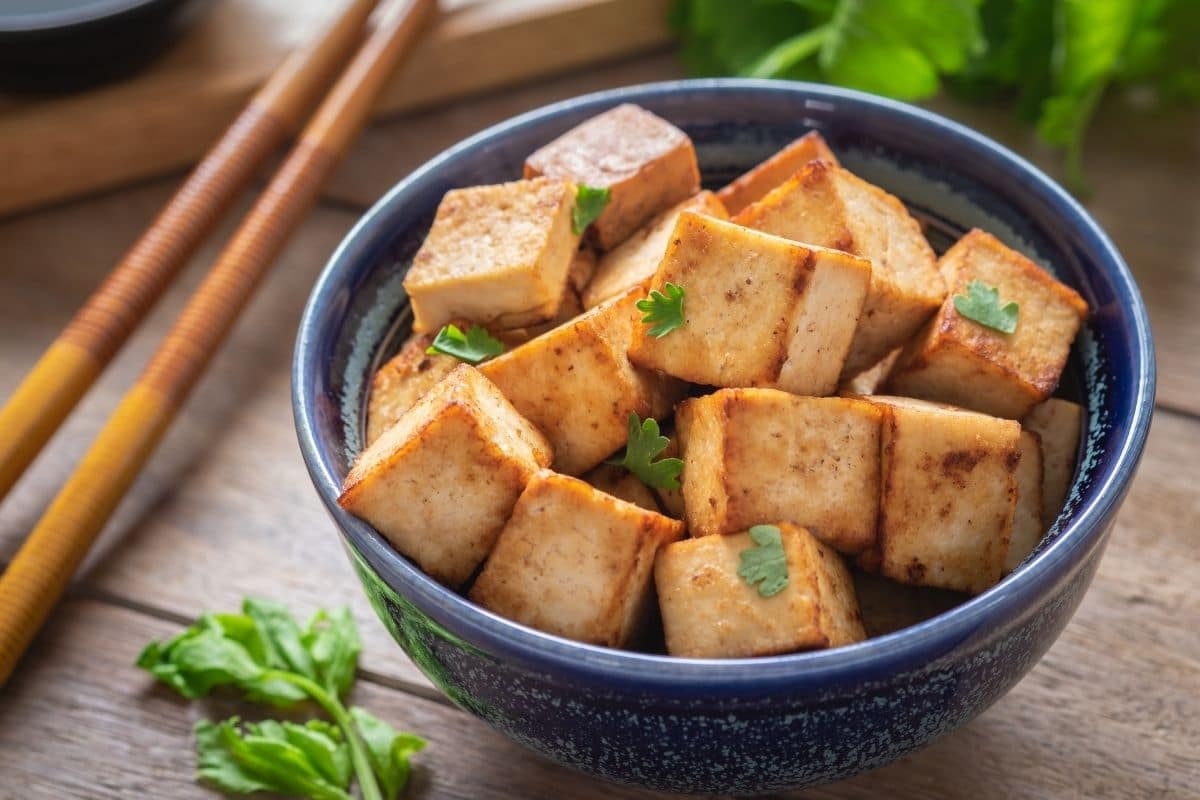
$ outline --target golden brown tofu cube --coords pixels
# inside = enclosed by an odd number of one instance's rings
[[[556,314],[579,243],[579,237],[572,232],[572,212],[576,189],[566,180],[543,178],[488,186],[479,186],[448,191],[439,205],[431,230],[414,258],[403,284],[412,302],[415,332],[428,333],[456,318],[505,327],[519,327],[552,318]]]
[[[546,471],[536,474],[520,497],[485,566],[470,591],[469,599],[498,614],[545,632],[596,645],[623,647],[637,640],[653,616],[653,564],[660,547],[683,536],[683,526],[679,522],[605,494],[578,479]]]
[[[481,371],[497,385],[514,406],[546,435],[555,453],[554,469],[576,476],[592,468],[626,444],[629,413],[657,417],[667,414],[683,388],[677,382],[630,364],[627,354],[634,321],[636,295],[615,299],[480,366]]]
[[[393,546],[437,580],[454,589],[461,586],[487,556],[531,475],[551,462],[551,451],[544,437],[475,368],[461,364],[420,399],[360,455],[344,483],[338,505],[373,525]]]
[[[1039,434],[1043,459],[1042,510],[1044,524],[1048,527],[1059,515],[1065,502],[1074,474],[1082,426],[1082,408],[1076,403],[1056,398],[1051,398],[1033,408],[1022,422],[1023,428]]]
[[[1030,431],[1022,430],[1019,439],[1020,461],[1015,475],[1017,495],[1011,536],[1004,566],[1004,573],[1010,573],[1030,554],[1040,541],[1045,530],[1042,515],[1042,475],[1043,469],[1040,436]]]
[[[624,240],[653,216],[700,191],[700,175],[693,144],[685,133],[665,120],[635,105],[623,104],[582,123],[530,155],[524,165],[524,177],[546,176],[596,188],[611,189],[610,201],[586,233],[588,240],[603,250],[609,250]]]
[[[872,268],[870,286],[842,375],[846,379],[879,362],[889,351],[906,343],[938,308],[945,296],[945,284],[938,271],[935,256],[916,221],[897,198],[845,170],[820,160],[806,164],[799,173],[735,216],[734,222],[801,242],[838,249],[868,259]]]
[[[724,387],[771,386],[804,395],[832,394],[854,331],[870,275],[868,262],[841,252],[805,245],[691,212],[682,212],[652,285],[660,289],[668,282],[684,288],[683,325],[661,337],[651,336],[647,324],[636,325],[630,355],[633,362],[695,383]]]
[[[712,192],[703,191],[658,215],[622,243],[599,259],[595,275],[583,295],[583,307],[590,308],[613,297],[624,294],[634,287],[648,288],[662,260],[679,215],[685,210],[727,220],[728,214]]]
[[[369,395],[365,445],[370,445],[389,427],[393,424],[430,389],[453,370],[461,362],[450,356],[426,353],[434,338],[434,334],[412,334],[398,353],[382,365],[374,374]]]
[[[1008,248],[991,235],[975,229],[963,237],[943,255],[939,265],[951,292],[936,315],[906,348],[888,380],[890,392],[954,404],[997,416],[1019,419],[1052,393],[1057,385],[1074,338],[1089,310],[1083,298],[1024,256]],[[1015,331],[1008,335],[963,316],[956,310],[955,297],[968,295],[968,284],[977,280],[998,291],[1000,305],[1017,302],[1019,315]]]
[[[817,131],[810,131],[794,141],[720,190],[717,195],[730,214],[737,214],[748,206],[760,200],[773,189],[782,184],[809,162],[820,159],[837,167],[837,158]]]
[[[604,463],[582,476],[585,481],[595,488],[612,496],[650,511],[659,512],[659,506],[653,491],[634,475],[621,466]]]
[[[807,528],[822,541],[840,551],[855,554],[874,545],[879,512],[881,425],[885,411],[862,399],[802,397],[772,389],[724,389],[708,396],[684,401],[677,410],[676,421],[684,462],[682,481],[686,520],[692,536],[723,534],[747,528],[763,520],[783,519]]]
[[[865,635],[851,576],[840,556],[803,529],[782,521],[773,525],[780,531],[787,568],[787,585],[771,597],[760,596],[759,589],[738,575],[742,552],[756,546],[748,532],[688,539],[667,545],[660,551],[654,572],[669,654],[676,656],[698,658],[729,658],[752,657],[839,646],[863,640]]]
[[[1020,426],[1014,422],[943,405],[906,398],[875,396],[870,400],[886,407],[882,439],[882,487],[877,546],[877,565],[882,575],[904,583],[976,593],[986,590],[1000,579],[1010,541],[1017,495],[1016,474],[1020,458],[1019,442]]]

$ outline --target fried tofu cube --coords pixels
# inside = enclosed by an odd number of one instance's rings
[[[683,325],[661,337],[650,336],[648,324],[636,325],[630,356],[635,363],[696,383],[721,387],[771,386],[806,395],[832,394],[854,331],[870,277],[869,262],[847,254],[802,244],[692,212],[682,212],[653,283],[659,289],[669,282],[684,288]]]
[[[834,248],[868,259],[871,264],[871,284],[841,377],[848,378],[876,364],[892,350],[906,343],[941,305],[946,290],[933,253],[915,219],[896,197],[840,168],[824,161],[811,161],[799,173],[733,217],[737,223],[808,244]]]
[[[403,284],[412,302],[414,331],[428,334],[456,317],[504,328],[518,327],[550,319],[556,314],[581,237],[572,232],[572,213],[576,189],[569,181],[546,178],[450,190],[440,202],[431,230],[414,258]]]
[[[624,294],[634,287],[648,288],[662,260],[679,215],[684,211],[706,214],[719,219],[728,219],[728,214],[712,192],[703,191],[661,213],[619,245],[599,259],[595,275],[582,296],[584,307],[590,308],[613,297]]]
[[[698,658],[734,658],[762,656],[839,646],[864,640],[865,635],[851,576],[840,556],[804,529],[786,522],[774,523],[780,532],[787,568],[787,585],[771,597],[760,596],[758,588],[738,575],[742,552],[756,547],[748,532],[688,539],[665,546],[659,554],[654,571],[668,652],[674,656]]]
[[[393,424],[428,391],[461,363],[451,356],[426,353],[434,338],[434,334],[413,334],[404,343],[397,354],[382,365],[373,376],[367,406],[366,445],[370,445],[389,427]]]
[[[455,589],[463,585],[486,558],[527,482],[538,470],[550,463],[552,454],[546,439],[473,367],[463,364],[451,371],[361,454],[346,478],[338,502],[342,508],[370,523],[399,551],[440,582]]]
[[[1042,514],[1042,478],[1043,468],[1040,436],[1030,431],[1022,430],[1019,439],[1020,462],[1015,474],[1017,494],[1011,536],[1004,566],[1004,573],[1012,572],[1034,549],[1040,541],[1045,530]]]
[[[751,204],[760,200],[773,189],[785,182],[810,161],[822,160],[837,167],[838,160],[818,131],[810,131],[792,142],[720,190],[717,195],[730,214],[737,214]]]
[[[627,356],[634,321],[636,296],[630,295],[604,304],[480,366],[480,371],[495,383],[516,408],[546,435],[555,453],[554,469],[577,476],[592,468],[626,444],[629,413],[657,417],[667,414],[682,391],[682,385],[654,372],[633,367]]]
[[[577,479],[544,470],[533,477],[522,494],[487,563],[469,593],[470,599],[495,613],[542,631],[592,644],[619,648],[636,642],[654,617],[653,566],[659,548],[683,536],[682,523],[610,496]]]
[[[763,520],[783,519],[805,527],[823,542],[840,551],[855,554],[875,544],[880,494],[880,436],[884,410],[862,399],[801,397],[773,389],[724,389],[707,396],[683,401],[677,410],[676,421],[684,462],[682,477],[685,517],[692,536],[723,534],[745,529]]]
[[[1082,409],[1078,404],[1058,398],[1050,398],[1032,409],[1022,421],[1022,427],[1039,435],[1043,460],[1042,511],[1044,525],[1048,526],[1058,517],[1065,503],[1070,486],[1073,480],[1082,426]]]
[[[619,499],[636,505],[644,509],[656,512],[660,510],[653,491],[637,477],[622,467],[604,463],[582,476],[585,481],[597,489]]]
[[[1017,495],[1016,474],[1020,458],[1019,423],[961,409],[907,398],[874,395],[870,401],[886,407],[882,439],[882,485],[876,559],[880,573],[902,583],[978,593],[999,581],[1010,542]]]
[[[609,250],[624,240],[656,214],[700,191],[700,174],[693,143],[683,131],[652,113],[633,104],[623,104],[583,122],[529,156],[524,165],[524,177],[546,176],[596,188],[611,189],[610,201],[587,231],[587,239],[602,250]]]
[[[1061,283],[1028,258],[1007,247],[990,234],[973,229],[944,254],[939,264],[951,295],[917,337],[907,345],[889,379],[890,392],[954,404],[997,416],[1020,419],[1055,390],[1068,357],[1070,347],[1088,311],[1087,304],[1075,291]],[[976,280],[998,290],[1000,304],[1018,303],[1017,329],[1011,334],[1002,333],[959,314],[954,297],[968,295],[967,285]]]

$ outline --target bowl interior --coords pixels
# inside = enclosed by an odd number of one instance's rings
[[[401,280],[430,223],[440,199],[451,188],[517,179],[526,154],[583,120],[620,102],[636,102],[682,127],[695,141],[706,188],[717,188],[809,129],[819,129],[848,169],[898,195],[924,224],[932,246],[940,252],[970,227],[981,227],[1045,266],[1082,294],[1094,311],[1077,340],[1061,391],[1087,409],[1080,464],[1067,504],[1034,554],[999,586],[930,621],[849,648],[756,660],[788,673],[803,659],[810,667],[902,648],[905,640],[935,635],[934,625],[956,623],[961,637],[988,624],[987,613],[1008,602],[1010,613],[1065,570],[1067,562],[1098,543],[1100,524],[1120,500],[1144,441],[1153,399],[1153,358],[1144,309],[1127,269],[1100,229],[1069,196],[1029,164],[977,134],[919,109],[843,90],[778,82],[719,80],[657,84],[588,96],[527,114],[475,136],[425,165],[380,201],[347,238],[318,283],[301,327],[294,388],[302,447],[320,493],[356,550],[399,591],[461,635],[488,634],[564,655],[581,650],[630,669],[681,669],[680,660],[591,648],[523,628],[477,608],[427,578],[366,525],[342,513],[334,504],[337,488],[361,446],[367,386],[376,366],[390,356],[408,334],[411,318]],[[738,662],[697,662],[698,669],[718,669]]]

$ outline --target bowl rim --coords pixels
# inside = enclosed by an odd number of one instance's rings
[[[1102,229],[1071,195],[1031,163],[984,135],[933,112],[901,102],[838,87],[794,81],[732,78],[711,78],[655,82],[595,92],[543,106],[491,126],[439,153],[389,190],[349,231],[316,281],[300,323],[293,366],[293,411],[302,454],[317,492],[342,533],[389,587],[445,628],[468,643],[531,670],[569,674],[632,690],[683,694],[696,689],[767,692],[784,687],[815,689],[846,680],[849,672],[859,681],[929,664],[931,653],[944,653],[981,633],[1010,624],[1069,573],[1074,565],[1102,543],[1107,526],[1128,489],[1146,441],[1154,405],[1156,368],[1146,307],[1126,263]],[[1095,268],[1110,274],[1120,304],[1130,316],[1137,385],[1127,432],[1113,447],[1113,463],[1084,499],[1056,540],[995,586],[928,620],[860,643],[827,650],[742,659],[696,659],[632,652],[585,644],[538,631],[490,612],[434,581],[396,551],[370,525],[347,514],[335,503],[341,487],[315,435],[317,409],[312,392],[321,366],[315,357],[314,333],[335,304],[346,302],[337,280],[387,233],[379,223],[402,203],[407,189],[454,159],[488,141],[584,108],[602,107],[685,92],[725,92],[750,90],[871,106],[933,130],[1020,175],[1027,189],[1053,204],[1096,255]]]
[[[155,4],[161,4],[165,0],[92,0],[92,2],[76,7],[18,13],[0,14],[0,33],[39,33],[68,30],[124,15]]]

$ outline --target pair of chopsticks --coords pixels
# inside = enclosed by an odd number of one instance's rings
[[[300,122],[336,70],[361,46],[314,114],[301,136],[188,302],[144,370],[0,578],[0,687],[6,682],[27,647],[56,604],[94,540],[142,468],[270,266],[315,201],[339,159],[360,132],[381,89],[435,9],[437,0],[391,0],[364,42],[363,35],[378,0],[350,0],[346,9],[315,43],[291,56],[256,96],[190,176],[153,223],[45,353],[0,412],[0,496],[1,500],[133,331],[258,168]]]

